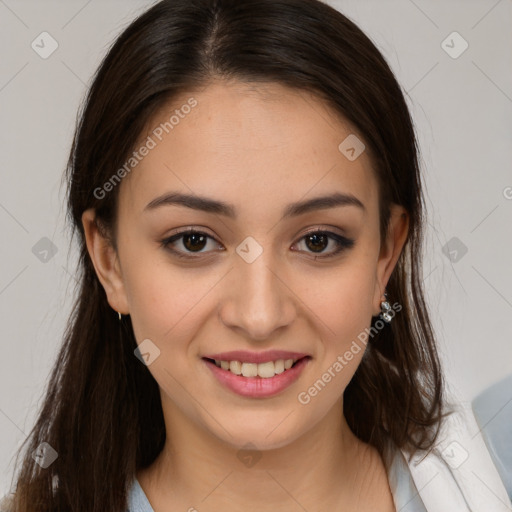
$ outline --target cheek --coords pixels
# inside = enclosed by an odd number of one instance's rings
[[[183,393],[183,384],[186,383],[187,389],[195,396],[200,396],[203,390],[195,388],[195,379],[191,379],[189,372],[192,358],[197,356],[191,351],[196,347],[190,343],[195,337],[202,318],[209,313],[205,309],[207,302],[205,298],[219,279],[206,275],[200,279],[194,279],[182,269],[174,268],[169,264],[160,264],[153,259],[153,264],[126,266],[126,286],[129,299],[130,314],[134,332],[138,345],[148,338],[151,342],[150,351],[156,355],[148,368],[161,389],[165,391],[164,395],[171,398],[178,407],[192,417],[199,417],[190,402],[189,395]]]
[[[126,287],[132,320],[137,339],[153,336],[163,342],[170,337],[174,339],[179,338],[182,331],[187,330],[187,326],[197,323],[197,319],[201,312],[204,299],[215,286],[218,280],[217,275],[206,274],[199,278],[188,273],[182,269],[173,268],[169,265],[152,264],[142,268],[135,267],[130,271],[126,273]]]
[[[366,349],[367,331],[371,324],[372,312],[372,302],[375,283],[374,275],[375,270],[369,262],[359,258],[354,258],[354,263],[348,263],[329,274],[329,278],[323,279],[321,283],[316,281],[316,294],[311,295],[307,305],[317,314],[318,320],[317,325],[322,342],[323,353],[319,354],[321,362],[321,371],[329,372],[321,379],[335,383],[329,386],[333,391],[342,392],[354,374]]]
[[[348,335],[367,326],[371,319],[373,306],[372,301],[374,295],[375,281],[374,277],[375,268],[359,260],[355,263],[342,266],[323,276],[321,280],[316,281],[309,294],[308,304],[324,323],[327,333],[341,341],[346,339]]]
[[[328,410],[333,407],[341,397],[360,364],[366,349],[367,331],[371,323],[371,287],[367,281],[359,280],[354,287],[341,289],[334,283],[327,289],[324,297],[315,304],[321,320],[316,324],[320,330],[321,350],[318,354],[317,364],[314,374],[305,388],[300,390],[297,399],[299,403],[306,406],[306,410],[314,417],[321,410]]]
[[[192,279],[190,272],[171,263],[164,250],[153,244],[142,241],[135,242],[128,238],[119,242],[119,249],[121,258],[124,286],[132,323],[137,340],[148,338],[163,341],[166,334],[177,329],[194,309],[214,283],[214,278],[206,274],[200,279]]]

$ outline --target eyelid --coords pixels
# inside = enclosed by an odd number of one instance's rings
[[[302,233],[301,238],[310,234],[313,234],[319,232],[325,233],[334,234],[340,237],[347,238],[343,234],[334,232],[331,230],[336,229],[341,231],[341,229],[340,228],[336,228],[332,226],[324,225],[317,226],[319,225],[312,227],[307,229],[306,231]]]

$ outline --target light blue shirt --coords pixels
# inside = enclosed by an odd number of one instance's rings
[[[128,503],[128,508],[127,512],[154,512],[148,500],[137,479],[134,479],[131,487],[129,492]]]

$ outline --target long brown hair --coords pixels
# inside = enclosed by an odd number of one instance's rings
[[[380,234],[385,239],[391,202],[404,206],[410,215],[408,239],[386,288],[391,301],[403,306],[399,314],[369,340],[366,354],[344,394],[344,415],[356,436],[383,452],[389,439],[409,453],[432,447],[444,410],[442,377],[433,332],[422,290],[422,251],[424,208],[416,137],[404,95],[386,61],[368,37],[342,13],[317,0],[163,0],[134,20],[115,41],[98,69],[79,116],[67,168],[69,216],[80,252],[78,265],[79,291],[60,351],[51,374],[37,421],[20,451],[25,450],[18,473],[13,511],[20,512],[56,511],[125,512],[127,490],[138,469],[150,466],[165,444],[165,432],[158,385],[146,367],[134,355],[136,344],[129,316],[120,321],[108,303],[86,249],[81,217],[86,209],[95,208],[98,221],[109,234],[114,232],[118,187],[101,196],[93,191],[102,187],[125,162],[153,115],[176,96],[208,85],[212,79],[235,79],[250,83],[272,82],[313,93],[354,126],[369,150],[379,186]],[[56,460],[44,470],[31,456],[43,441],[58,453]]]

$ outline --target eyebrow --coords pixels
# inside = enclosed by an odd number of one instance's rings
[[[144,211],[151,211],[163,206],[175,205],[186,207],[192,209],[225,216],[231,218],[237,217],[236,209],[233,205],[220,201],[200,196],[175,192],[171,192],[162,195],[154,199],[145,206]],[[344,206],[355,206],[366,212],[365,207],[361,201],[351,194],[337,192],[330,195],[322,196],[289,204],[284,210],[282,219],[298,216],[313,211]]]

